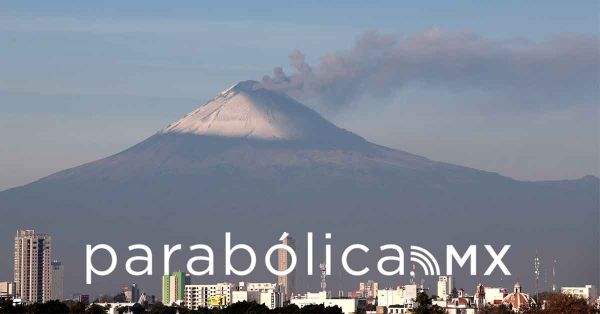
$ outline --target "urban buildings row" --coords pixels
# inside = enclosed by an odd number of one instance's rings
[[[224,307],[237,302],[247,301],[264,304],[269,308],[276,308],[288,303],[302,307],[313,304],[322,304],[326,306],[338,306],[346,313],[353,313],[369,304],[375,305],[385,313],[405,313],[411,310],[419,292],[424,288],[414,283],[414,276],[409,284],[390,289],[379,289],[379,284],[371,280],[359,284],[358,290],[351,292],[346,296],[333,297],[326,290],[326,269],[321,265],[321,291],[297,294],[295,272],[277,277],[277,283],[255,283],[241,282],[237,284],[229,283],[205,284],[191,284],[191,277],[183,272],[176,272],[162,277],[162,302],[168,305],[177,304],[186,306],[191,309],[206,307]],[[0,282],[0,298],[11,298],[20,303],[43,302],[50,300],[64,300],[64,267],[61,262],[52,259],[52,239],[50,235],[37,233],[33,230],[18,230],[15,237],[14,254],[14,282]],[[517,311],[523,306],[534,304],[534,299],[528,294],[524,293],[521,285],[517,282],[510,293],[507,289],[477,285],[474,295],[468,295],[463,289],[454,289],[452,276],[440,276],[437,283],[437,294],[433,304],[443,307],[450,313],[475,313],[483,307],[504,304]],[[586,299],[588,303],[600,303],[597,288],[591,284],[583,287],[562,287],[561,292]],[[124,296],[123,304],[153,302],[153,299],[140,292],[139,288],[135,283],[121,288]],[[291,257],[285,249],[279,249],[278,254],[278,271],[285,271],[291,264]],[[295,249],[295,240],[288,236],[282,240],[283,244]],[[82,294],[76,299],[83,303],[89,303],[89,295]]]
[[[226,282],[213,284],[190,284],[189,276],[180,272],[163,278],[163,296],[169,295],[169,301],[162,303],[180,305],[196,310],[200,308],[222,308],[238,302],[255,302],[266,306],[271,309],[283,306],[285,304],[294,304],[301,308],[310,305],[339,306],[343,313],[350,314],[366,308],[368,303],[377,307],[376,313],[398,314],[403,313],[409,313],[415,306],[418,293],[426,290],[422,285],[418,285],[413,282],[393,288],[379,289],[377,282],[369,281],[360,283],[358,290],[345,296],[332,297],[329,291],[309,292],[302,294],[294,294],[287,298],[284,287],[278,283],[254,283],[242,282],[235,284]],[[442,307],[450,314],[459,313],[476,314],[486,307],[504,305],[517,312],[525,306],[535,305],[534,299],[528,294],[524,292],[521,285],[516,282],[511,293],[503,288],[489,287],[479,284],[471,296],[462,289],[454,289],[452,277],[446,276],[440,276],[437,283],[437,293],[427,293],[434,296],[433,304]],[[573,295],[586,299],[591,305],[599,301],[597,290],[592,284],[584,287],[565,287],[560,290],[564,293]],[[171,285],[174,281],[177,288],[173,290]],[[170,290],[167,294],[166,288]],[[179,285],[180,281],[184,286]]]

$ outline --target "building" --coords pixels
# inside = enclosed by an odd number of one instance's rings
[[[163,304],[168,305],[175,303],[180,303],[184,300],[185,294],[185,286],[191,284],[191,277],[183,272],[174,272],[170,275],[164,275],[162,278],[162,300]]]
[[[140,299],[140,295],[139,288],[136,286],[138,285],[134,283],[130,286],[124,286],[122,290],[122,291],[125,296],[126,303],[127,302],[132,303],[136,303]]]
[[[582,298],[587,300],[588,304],[594,304],[598,298],[598,294],[597,289],[594,285],[586,285],[583,287],[561,287],[561,293],[568,294]]]
[[[64,267],[60,261],[55,260],[51,262],[51,283],[52,281],[51,289],[51,293],[50,300],[64,300]]]
[[[373,300],[373,299],[377,298],[378,292],[378,283],[373,281],[374,280],[369,280],[366,282],[360,282],[359,285],[359,289],[356,293],[357,298],[358,297],[365,298],[369,300]]]
[[[260,297],[261,293],[257,291],[238,290],[234,290],[233,292],[232,290],[231,303],[234,304],[240,302],[255,302],[259,304],[261,303],[260,301]]]
[[[398,306],[398,308],[408,309],[412,308],[417,296],[417,285],[411,284],[412,285],[399,286],[395,289],[382,289],[378,290],[377,299],[378,305],[390,308],[392,306]]]
[[[448,276],[439,276],[437,284],[437,293],[438,299],[446,301],[451,291],[451,287],[449,285],[451,281],[450,281]]]
[[[295,270],[287,275],[281,276],[278,277],[278,284],[282,286],[284,290],[284,296],[285,300],[289,300],[295,292],[295,286],[296,282],[295,277]],[[287,270],[291,263],[291,257],[289,253],[284,249],[278,249],[278,271],[282,271]],[[281,243],[290,247],[295,251],[295,246],[296,242],[292,237],[288,235],[285,239],[282,240]]]
[[[351,314],[356,313],[358,305],[358,300],[355,298],[330,298],[324,290],[320,292],[314,293],[307,292],[305,295],[295,296],[290,299],[290,303],[296,305],[300,308],[309,305],[318,305],[322,304],[326,307],[331,307],[336,306],[340,307],[344,314]]]
[[[502,305],[503,301],[507,294],[506,288],[499,288],[483,286],[479,284],[474,298],[476,303],[479,307],[483,307],[491,305]]]
[[[220,308],[225,307],[231,304],[232,297],[232,293],[234,290],[234,284],[230,283],[216,283],[218,284],[196,285],[189,285],[185,286],[184,303],[186,307],[192,310],[196,310],[200,308]]]
[[[82,304],[86,305],[90,304],[90,296],[87,294],[80,294],[78,297],[78,302],[82,303]]]
[[[240,282],[234,292],[238,292],[240,293],[236,296],[238,300],[235,300],[232,295],[232,304],[241,301],[240,298],[244,295],[243,292],[247,292],[247,299],[244,301],[254,301],[260,304],[263,304],[270,309],[272,309],[283,306],[284,296],[283,287],[276,283],[248,283]]]
[[[522,288],[519,282],[515,282],[513,293],[507,295],[503,300],[503,304],[507,305],[510,308],[514,311],[520,311],[521,307],[535,305],[535,301],[527,294],[522,292]]]
[[[136,302],[142,305],[151,305],[155,304],[155,296],[153,295],[149,295],[144,292],[142,292],[138,301]]]
[[[128,313],[127,309],[132,307],[136,304],[134,303],[119,303],[114,302],[110,303],[94,303],[102,307],[107,307],[108,309],[108,313],[106,314],[119,314],[121,313],[125,314],[129,314],[133,312],[129,311]]]
[[[14,298],[15,290],[16,290],[14,282],[0,282],[0,299],[13,298]]]
[[[51,239],[50,235],[36,233],[34,230],[18,230],[15,238],[14,255],[14,280],[16,288],[15,298],[19,298],[30,302],[37,303],[45,302],[51,299],[52,281],[51,263],[52,259]]]

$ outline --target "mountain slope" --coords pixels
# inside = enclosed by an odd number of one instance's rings
[[[5,218],[0,223],[0,247],[8,247],[15,228],[36,228],[53,234],[57,240],[56,251],[61,258],[72,261],[73,272],[68,279],[72,286],[81,286],[82,253],[72,248],[82,248],[83,244],[101,242],[130,244],[136,241],[153,244],[202,241],[220,243],[223,232],[234,230],[246,241],[262,246],[269,244],[284,231],[300,235],[308,231],[335,233],[334,244],[346,241],[377,245],[392,241],[404,241],[442,248],[447,244],[512,244],[513,248],[507,260],[515,277],[528,278],[533,250],[537,249],[548,257],[572,261],[569,278],[581,282],[598,276],[598,178],[545,182],[522,182],[493,173],[444,163],[370,143],[359,136],[335,126],[310,109],[285,95],[262,89],[256,82],[248,81],[234,85],[206,104],[129,149],[109,157],[56,173],[24,186],[0,192],[0,214]],[[0,270],[9,270],[8,249],[0,252]],[[351,278],[340,278],[330,284],[354,285]],[[107,289],[113,282],[100,280],[96,289]],[[466,276],[460,279],[469,285],[478,279]],[[299,279],[309,288],[314,279]],[[382,282],[397,283],[397,279],[381,278]]]

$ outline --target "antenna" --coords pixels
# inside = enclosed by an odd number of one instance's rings
[[[557,285],[556,284],[556,268],[557,260],[555,259],[553,260],[552,273],[552,292],[556,292]]]
[[[322,291],[326,291],[326,278],[327,272],[326,265],[323,263],[322,263],[318,266],[320,266],[321,278],[321,289]]]
[[[536,249],[536,254],[534,260],[534,275],[535,279],[536,297],[536,302],[539,302],[539,287],[540,267],[540,259],[538,256],[537,250]]]
[[[410,273],[410,284],[416,284],[415,278],[416,280],[415,264],[413,264],[412,267],[412,271]]]

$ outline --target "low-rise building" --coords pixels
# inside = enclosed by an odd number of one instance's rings
[[[284,287],[276,283],[247,283],[241,282],[238,286],[239,290],[243,289],[249,292],[259,293],[259,300],[255,302],[263,304],[270,309],[272,309],[283,306],[284,296]]]
[[[129,314],[133,312],[125,310],[132,307],[136,304],[135,303],[129,302],[120,303],[118,302],[114,302],[110,303],[94,303],[102,307],[108,307],[108,313],[106,314],[120,314],[118,313]]]
[[[290,303],[296,305],[300,308],[304,307],[308,305],[319,305],[321,304],[327,307],[339,306],[344,314],[351,314],[356,313],[358,304],[357,299],[353,298],[330,298],[325,290],[320,292],[314,293],[309,292],[304,295],[295,296],[291,298]]]
[[[507,305],[510,308],[514,311],[519,311],[522,307],[526,307],[530,306],[535,305],[535,300],[525,293],[523,293],[522,288],[519,282],[516,282],[514,286],[513,293],[507,294],[503,300],[503,304]]]
[[[14,282],[0,282],[0,298],[15,298],[16,286]]]
[[[582,298],[586,300],[587,300],[588,304],[594,304],[598,298],[598,294],[597,289],[594,285],[586,285],[583,287],[562,287],[561,289],[561,293],[566,294],[568,294]]]
[[[378,289],[377,300],[379,306],[392,307],[390,306],[397,305],[402,306],[402,308],[412,308],[413,303],[417,296],[417,285],[413,284],[409,285],[399,286],[395,289]]]
[[[185,286],[185,294],[184,303],[187,308],[194,310],[201,308],[220,308],[225,307],[231,304],[232,297],[232,293],[234,290],[234,284],[230,283],[216,283],[218,284],[196,285],[189,285]]]

